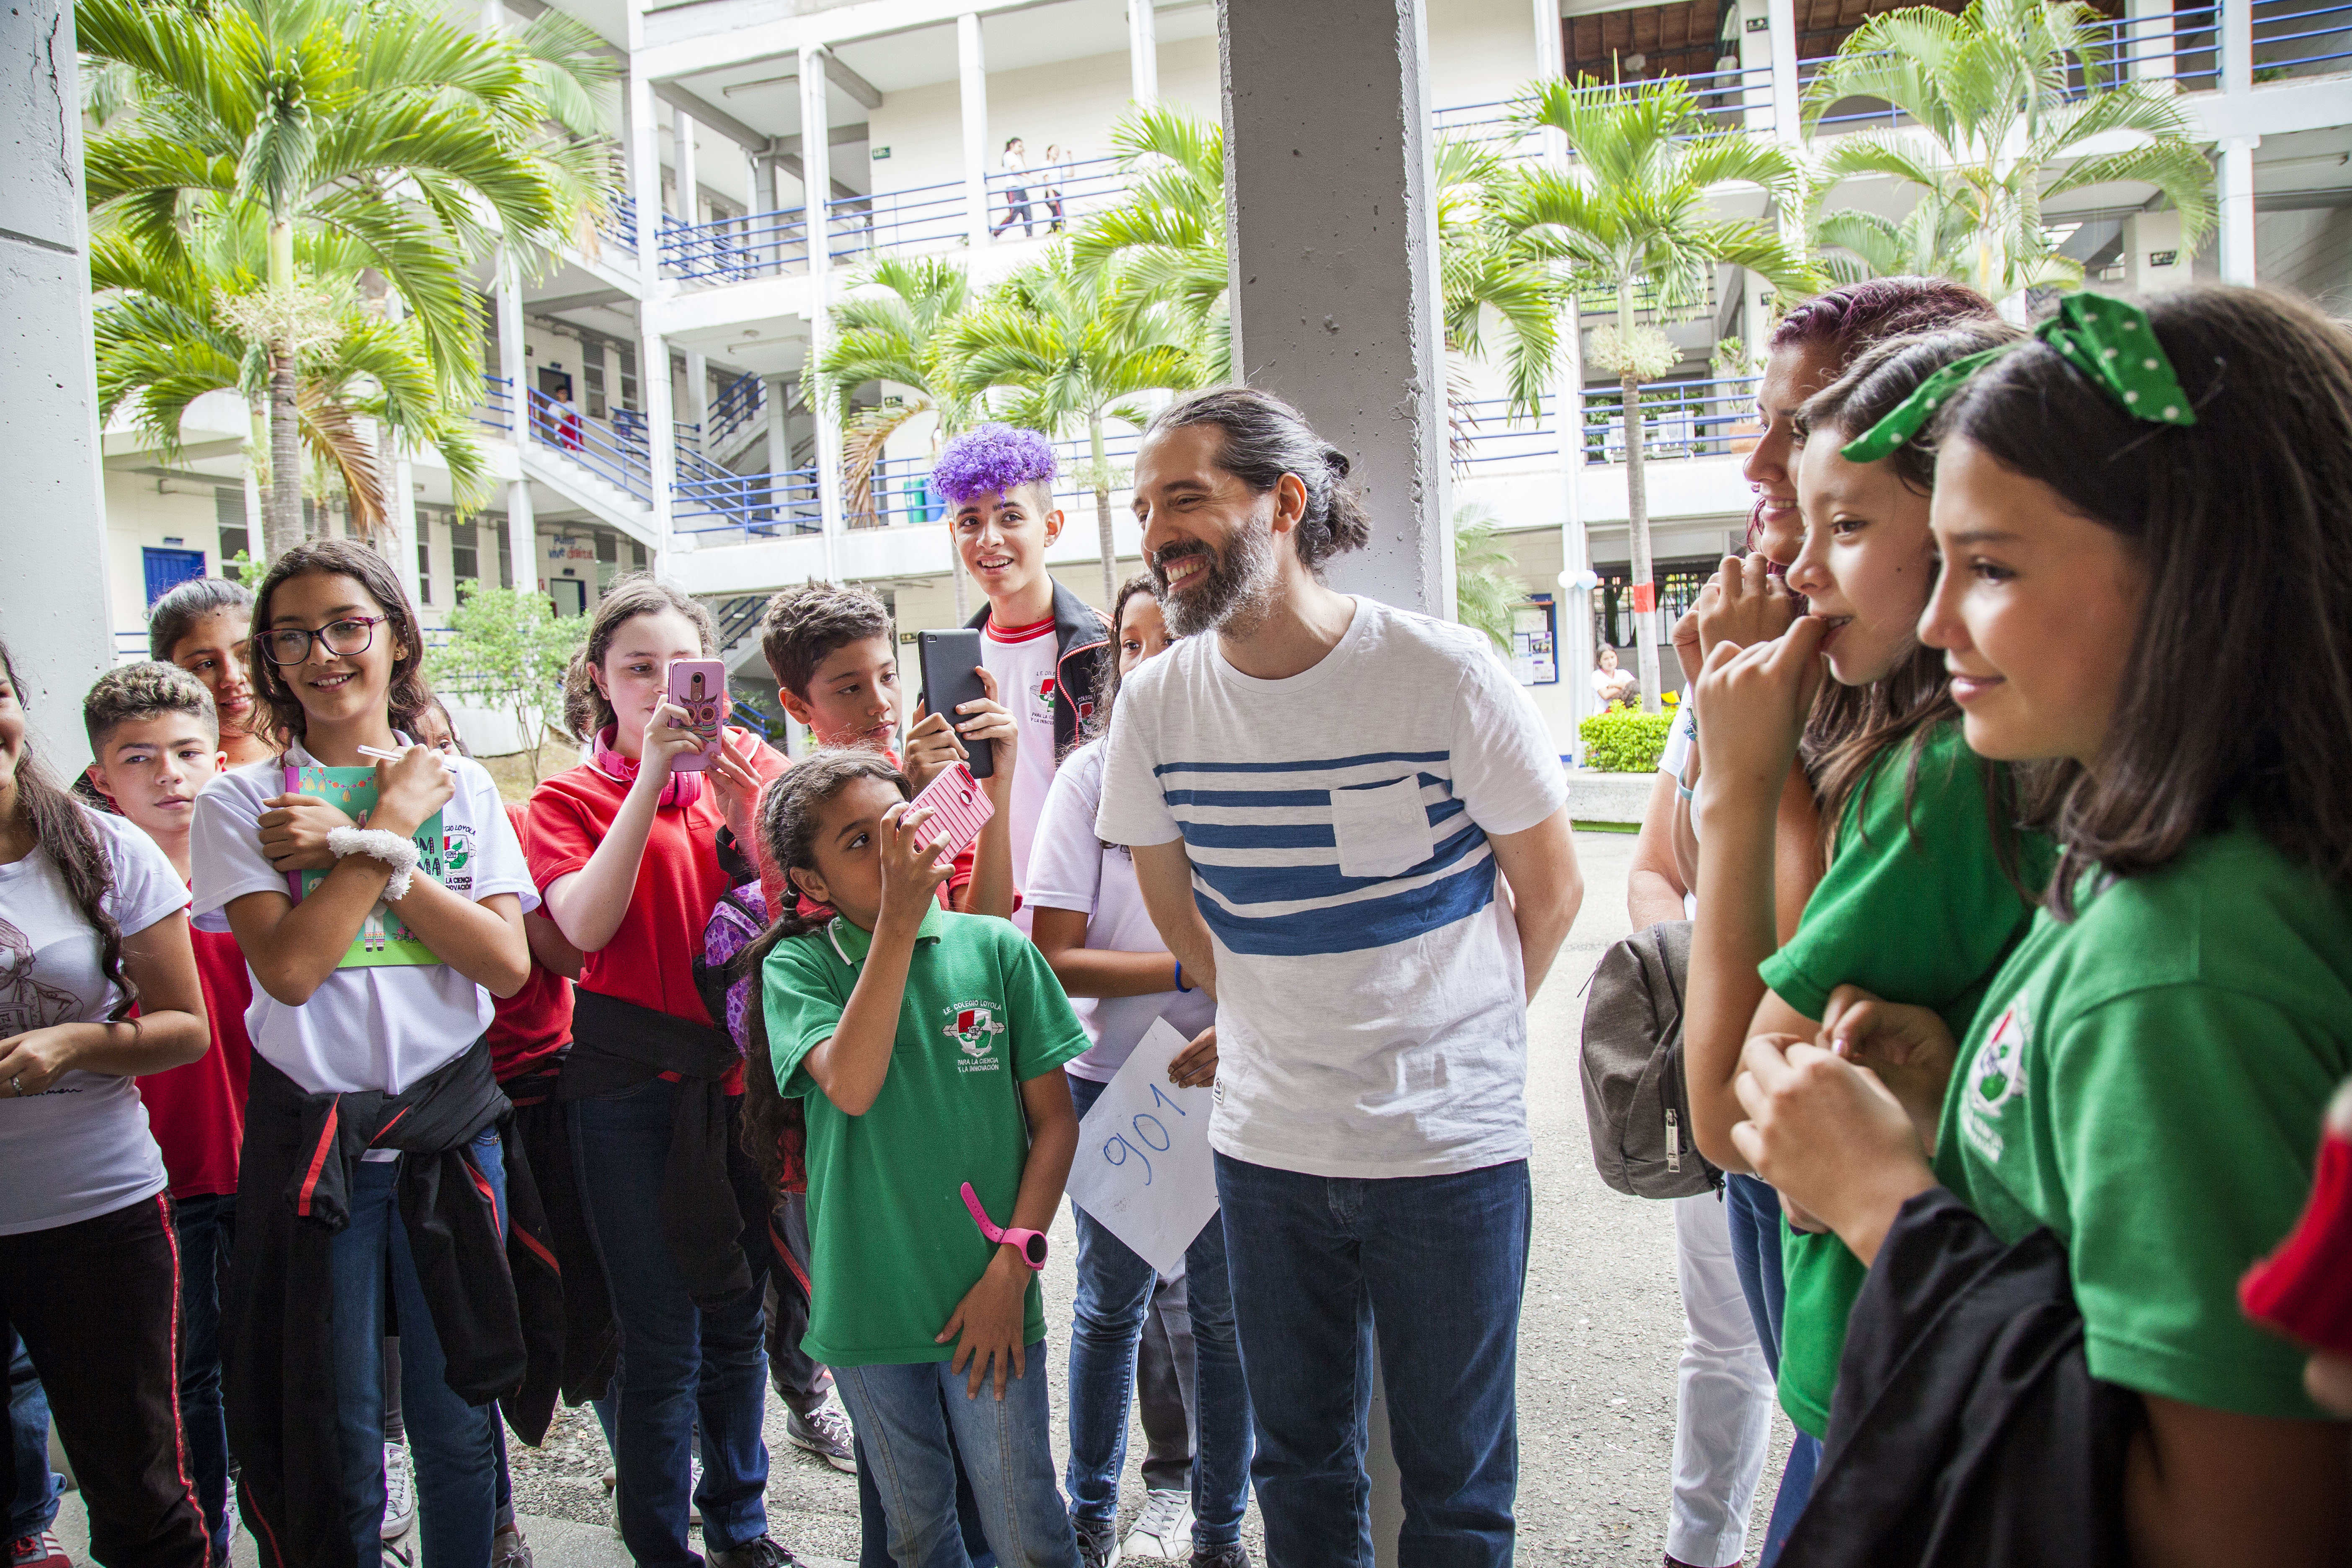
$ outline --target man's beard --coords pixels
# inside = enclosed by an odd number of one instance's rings
[[[1216,630],[1239,633],[1247,629],[1262,617],[1275,588],[1278,572],[1271,521],[1250,518],[1230,537],[1221,553],[1195,542],[1155,555],[1150,568],[1170,634],[1181,637]],[[1191,585],[1178,591],[1171,588],[1165,569],[1169,562],[1205,556],[1210,563],[1190,580]]]

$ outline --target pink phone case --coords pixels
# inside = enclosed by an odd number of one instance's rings
[[[976,839],[981,830],[994,814],[993,802],[962,763],[958,763],[938,775],[914,798],[909,809],[930,809],[936,815],[919,830],[931,837],[950,859],[961,855]]]
[[[688,712],[688,726],[703,735],[706,744],[703,752],[685,754],[673,761],[672,772],[708,771],[719,740],[725,689],[725,666],[719,659],[681,659],[671,661],[667,673],[667,700]]]

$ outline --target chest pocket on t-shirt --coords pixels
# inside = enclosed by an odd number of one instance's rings
[[[1391,784],[1366,788],[1337,789],[1329,792],[1334,833],[1341,874],[1350,877],[1392,877],[1431,857],[1433,839],[1417,776],[1409,776]]]

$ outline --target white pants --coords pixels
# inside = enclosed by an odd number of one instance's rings
[[[1672,1518],[1665,1552],[1698,1568],[1720,1568],[1741,1561],[1748,1517],[1767,1452],[1775,1389],[1733,1261],[1724,1203],[1713,1193],[1674,1201],[1677,1270],[1687,1330],[1678,1365]]]

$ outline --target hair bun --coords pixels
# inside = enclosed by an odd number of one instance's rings
[[[1350,459],[1336,447],[1327,447],[1324,456],[1324,459],[1331,476],[1335,480],[1347,479],[1351,469]]]

